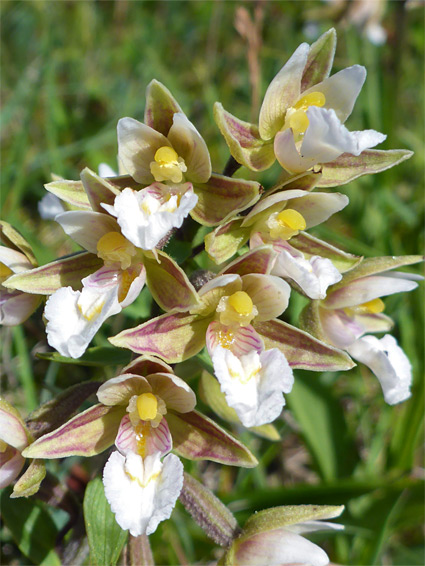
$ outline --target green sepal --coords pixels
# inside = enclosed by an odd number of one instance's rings
[[[191,460],[208,460],[228,465],[249,468],[254,467],[259,463],[254,455],[240,442],[210,419],[196,411],[185,413],[176,413],[170,410],[167,414],[167,420],[173,440],[173,449],[178,455]]]
[[[193,188],[198,197],[198,201],[196,205],[192,210],[190,214],[194,220],[203,225],[210,226],[215,226],[226,221],[256,203],[260,196],[261,185],[257,182],[240,179],[235,179],[213,173],[207,183],[197,183]]]
[[[56,260],[46,265],[13,275],[2,284],[9,289],[14,289],[33,294],[50,295],[58,289],[62,287],[70,286],[75,290],[81,289],[82,285],[81,280],[97,270],[103,265],[103,261],[95,255],[88,252],[82,252],[68,257]]]
[[[5,221],[0,221],[0,242],[6,246],[17,250],[23,253],[34,267],[38,265],[37,261],[29,244],[23,237],[12,225]]]
[[[235,410],[227,404],[225,396],[221,390],[219,383],[210,373],[205,370],[202,373],[199,389],[199,393],[202,399],[219,417],[228,422],[237,425],[242,426]],[[276,428],[271,424],[266,424],[260,426],[252,427],[248,429],[258,435],[271,441],[277,441],[281,438]]]
[[[290,239],[291,246],[304,253],[307,258],[309,258],[315,255],[331,260],[335,267],[342,273],[350,270],[357,266],[362,261],[363,257],[345,252],[326,242],[306,232],[300,232],[299,234]]]
[[[260,246],[235,259],[222,270],[218,275],[234,273],[241,276],[255,273],[264,274],[269,274],[273,267],[278,253],[273,250],[272,246],[268,245]]]
[[[153,297],[163,310],[168,311],[173,310],[179,312],[187,311],[199,305],[200,301],[197,293],[195,289],[184,272],[172,258],[160,250],[156,250],[158,259],[155,258],[153,253],[145,252],[143,261],[146,272],[146,283]]]
[[[348,153],[344,153],[334,161],[322,165],[322,176],[317,185],[319,187],[333,187],[345,184],[357,178],[366,174],[375,174],[390,168],[408,159],[413,155],[413,151],[403,150],[376,150],[372,149],[363,151],[359,156],[354,156]]]
[[[84,189],[84,187],[81,181],[68,180],[62,179],[58,179],[44,185],[47,191],[55,195],[60,199],[81,210],[91,210],[89,199]]]
[[[93,211],[98,212],[105,213],[105,209],[101,205],[101,203],[112,205],[114,204],[115,197],[120,194],[120,191],[111,183],[106,179],[101,177],[87,167],[81,172],[80,176],[82,183],[90,204]]]
[[[236,536],[240,533],[240,529],[235,518],[228,508],[206,487],[195,479],[194,477],[185,472],[184,475],[184,483],[179,499],[195,521],[215,543],[221,546],[228,547]]]
[[[264,197],[267,197],[277,192],[291,190],[303,190],[309,192],[313,190],[318,184],[322,176],[321,171],[307,171],[294,175],[284,172],[283,176],[284,178],[278,184],[267,191]]]
[[[144,117],[144,123],[165,136],[167,136],[173,123],[173,114],[183,112],[178,103],[169,90],[161,83],[154,79],[148,84],[146,91],[146,103]]]
[[[25,457],[51,459],[78,455],[88,457],[93,456],[102,452],[114,443],[120,422],[126,410],[121,407],[106,407],[101,404],[97,404],[72,418],[59,428],[39,438],[21,453]]]
[[[300,315],[299,320],[300,328],[320,340],[325,341],[325,336],[322,327],[320,317],[320,300],[313,300],[305,306]]]
[[[280,320],[275,319],[270,321],[253,323],[255,329],[264,341],[266,349],[277,348],[284,354],[292,368],[305,369],[312,371],[344,371],[350,369],[356,365],[347,354],[341,350],[323,342],[310,334],[286,323]]]
[[[127,329],[108,340],[115,346],[127,348],[138,354],[145,354],[158,356],[168,363],[179,363],[195,355],[204,347],[206,330],[211,319],[202,317],[185,313],[169,313],[153,319],[132,329]]]
[[[271,141],[266,142],[260,136],[258,126],[238,119],[224,109],[221,103],[216,102],[214,105],[214,118],[229,148],[231,154],[237,162],[256,172],[265,170],[272,166],[275,161],[273,142]]]
[[[15,484],[10,498],[28,497],[34,495],[39,489],[41,483],[46,475],[46,470],[44,462],[41,460],[33,460],[30,464],[26,471]]]
[[[218,227],[205,236],[205,250],[211,258],[216,264],[220,264],[230,259],[247,241],[250,235],[250,228],[242,228],[241,224],[245,218],[238,217],[225,224]]]
[[[329,76],[332,66],[334,58],[337,38],[335,29],[332,28],[323,34],[311,45],[301,81],[301,93],[306,90],[322,81]]]

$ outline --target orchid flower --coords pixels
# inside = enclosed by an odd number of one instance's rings
[[[355,359],[368,366],[377,377],[383,390],[385,401],[390,404],[400,403],[409,397],[412,378],[411,367],[406,356],[393,337],[387,334],[381,340],[365,334],[384,332],[392,328],[394,322],[383,313],[385,305],[381,298],[395,293],[411,291],[417,287],[417,280],[422,278],[409,274],[390,270],[398,266],[411,264],[422,260],[421,256],[407,256],[402,258],[377,258],[365,260],[357,267],[346,273],[341,281],[330,288],[327,297],[318,303],[307,308],[303,317],[306,328],[312,329],[314,325],[320,336],[336,347],[344,349]]]
[[[0,324],[7,326],[15,326],[24,322],[36,309],[40,303],[41,299],[39,295],[30,294],[16,290],[9,290],[3,284],[14,274],[22,273],[31,269],[37,264],[34,256],[29,245],[15,229],[9,224],[2,221],[0,225],[2,234],[2,239],[6,245],[0,247]]]
[[[240,120],[226,111],[219,102],[214,105],[214,116],[234,158],[239,163],[255,171],[267,169],[277,160],[282,167],[293,175],[327,163],[330,169],[344,170],[341,175],[331,171],[324,174],[321,186],[336,186],[363,174],[382,170],[411,155],[394,155],[394,163],[386,162],[387,152],[367,151],[385,140],[386,136],[374,130],[350,131],[343,125],[351,113],[366,77],[366,69],[359,65],[349,67],[329,77],[335,51],[336,37],[334,30],[329,30],[311,46],[306,43],[301,44],[269,85],[260,110],[258,126]],[[362,171],[349,170],[350,166],[356,167],[361,163],[365,166]]]
[[[302,505],[298,506],[283,506],[265,510],[255,514],[247,521],[240,537],[235,540],[232,546],[220,563],[226,566],[291,566],[295,565],[304,566],[325,566],[330,563],[327,554],[317,545],[304,538],[303,534],[324,530],[331,530],[338,531],[344,529],[343,525],[328,522],[322,520],[339,516],[343,510],[343,506],[317,506]]]
[[[0,398],[0,489],[9,485],[17,478],[24,465],[26,459],[20,454],[31,442],[32,438],[17,410],[4,400]]]

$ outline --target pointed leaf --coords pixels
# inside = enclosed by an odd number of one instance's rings
[[[160,316],[132,329],[125,330],[109,340],[114,346],[127,348],[139,354],[148,354],[155,355],[170,363],[178,363],[193,356],[205,346],[205,335],[210,319],[184,313],[172,313]]]
[[[19,479],[14,486],[13,493],[11,494],[11,498],[28,497],[34,495],[39,489],[40,485],[46,474],[46,470],[44,462],[41,460],[33,460],[24,474]]]
[[[245,446],[208,418],[195,411],[182,414],[178,414],[170,411],[167,415],[167,419],[173,440],[173,450],[182,457],[194,460],[209,460],[228,465],[251,468],[257,465],[258,461]]]
[[[4,286],[10,289],[15,289],[34,294],[49,295],[53,293],[58,289],[62,287],[71,286],[75,290],[81,289],[81,279],[94,272],[103,265],[103,261],[93,254],[87,252],[83,252],[64,258],[60,259],[40,267],[11,276],[8,280],[4,282]]]
[[[344,506],[312,505],[290,505],[286,506],[281,506],[263,510],[256,513],[250,517],[244,526],[243,533],[243,538],[264,532],[289,526],[309,521],[316,521],[338,517],[344,510]]]
[[[209,182],[194,186],[194,191],[198,197],[198,202],[194,208],[190,213],[193,219],[203,225],[210,226],[214,226],[226,221],[254,204],[259,199],[261,186],[257,182],[231,178],[216,174],[212,174]]]
[[[61,179],[59,179],[44,185],[47,191],[48,191],[55,195],[62,200],[80,209],[87,210],[91,210],[90,203],[81,181],[76,181]]]
[[[273,143],[262,140],[256,125],[240,120],[225,110],[221,104],[217,102],[214,105],[214,118],[229,148],[231,154],[237,162],[254,171],[261,171],[267,169],[273,165],[275,159]]]
[[[336,268],[342,273],[352,269],[361,262],[363,258],[343,251],[328,243],[313,236],[306,232],[300,232],[298,235],[291,238],[290,245],[302,252],[308,257],[316,255],[321,257],[330,259]]]
[[[101,384],[101,382],[91,381],[77,384],[63,391],[60,395],[45,403],[31,413],[27,419],[27,425],[34,438],[44,435],[63,424],[89,396],[95,393]]]
[[[246,243],[249,238],[250,232],[250,228],[242,228],[241,225],[243,218],[238,218],[218,227],[214,230],[205,236],[205,249],[208,254],[216,264],[221,264],[229,259]]]
[[[146,281],[150,291],[156,302],[160,305],[163,310],[168,311],[173,310],[183,312],[199,305],[200,301],[197,293],[193,286],[184,272],[173,259],[162,251],[157,250],[159,262],[152,254],[148,253],[144,254],[144,264],[146,271]]]
[[[180,106],[167,88],[161,83],[154,79],[149,84],[146,91],[146,104],[144,118],[145,124],[166,136],[167,136],[170,129],[173,123],[173,117],[174,113],[183,112]]]
[[[335,53],[337,36],[335,29],[331,28],[317,39],[311,46],[309,52],[306,65],[305,65],[301,82],[301,93],[318,83],[322,81],[329,76],[332,66]]]
[[[89,457],[100,453],[113,444],[116,436],[123,413],[123,407],[108,407],[98,404],[76,416],[59,428],[39,438],[22,453],[25,457],[34,457],[47,459],[67,457],[73,455],[79,455]]]
[[[266,245],[254,249],[241,256],[226,266],[226,268],[221,271],[219,275],[235,273],[241,276],[255,273],[262,274],[269,274],[273,267],[276,258],[278,254],[273,249],[271,246]]]
[[[93,211],[105,213],[105,209],[100,205],[103,203],[113,205],[115,198],[120,192],[115,186],[106,179],[101,177],[86,167],[81,173],[80,175],[83,186],[88,198]]]
[[[282,321],[276,319],[265,322],[260,322],[253,325],[255,329],[265,342],[266,349],[277,348],[283,352],[291,367],[316,371],[339,371],[348,370],[355,366],[352,360],[346,353],[315,338],[306,332],[298,329]]]
[[[131,356],[131,354],[127,352],[121,351],[111,347],[93,347],[86,350],[84,354],[80,358],[76,359],[63,356],[56,352],[50,352],[44,353],[40,352],[36,354],[37,358],[63,363],[86,366],[101,367],[108,365],[122,365],[128,363]]]
[[[240,532],[236,519],[227,507],[206,487],[199,482],[185,471],[184,476],[184,483],[179,499],[195,521],[217,545],[228,547]]]
[[[125,543],[128,535],[127,531],[123,531],[117,522],[104,493],[104,487],[101,479],[98,477],[88,483],[85,493],[83,506],[84,510],[84,517],[90,550],[91,564],[98,566],[113,566],[117,563]]]
[[[224,393],[221,391],[219,383],[210,373],[204,370],[202,373],[199,392],[203,401],[210,406],[213,411],[221,418],[233,424],[241,425],[241,423],[234,408],[230,407],[227,403]],[[262,437],[272,441],[280,440],[280,436],[276,428],[271,423],[256,427],[252,427],[248,429]]]
[[[16,249],[20,251],[27,257],[31,264],[35,267],[38,265],[35,257],[29,244],[21,235],[12,225],[5,221],[0,221],[0,242],[4,244],[5,246]]]
[[[14,501],[9,498],[10,489],[6,489],[2,491],[0,504],[2,512],[2,519],[10,531],[20,551],[34,564],[53,566],[60,566],[61,562],[58,556],[54,550],[58,530],[48,511],[41,507],[38,501],[34,499],[19,499]]]
[[[366,174],[372,174],[380,172],[390,168],[410,158],[414,153],[407,150],[364,150],[359,156],[354,156],[346,153],[337,158],[335,161],[324,164],[322,168],[322,177],[316,186],[321,187],[331,187],[343,185],[354,179]]]

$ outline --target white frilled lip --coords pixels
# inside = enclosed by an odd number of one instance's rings
[[[170,454],[161,462],[158,454],[142,458],[136,454],[130,453],[126,458],[118,452],[113,452],[105,466],[103,476],[106,496],[116,517],[116,521],[124,531],[128,529],[133,536],[148,535],[153,533],[161,521],[169,518],[174,507],[183,485],[183,466],[177,456]]]
[[[406,292],[415,289],[419,284],[409,278],[409,274],[404,274],[400,272],[387,272],[381,274],[368,276],[351,281],[332,292],[330,292],[322,304],[329,309],[339,309],[359,305],[377,298],[386,296],[401,292]]]
[[[335,267],[329,259],[316,256],[312,256],[308,261],[303,255],[299,256],[299,252],[293,256],[287,249],[282,249],[277,259],[272,272],[275,276],[289,278],[296,282],[308,297],[312,299],[324,299],[326,296],[326,291],[329,286],[336,283],[342,279],[342,275]]]
[[[150,165],[154,160],[155,153],[161,147],[167,146],[173,148],[181,158],[183,158],[187,167],[187,172],[185,176],[187,180],[197,183],[204,183],[211,177],[211,165],[209,153],[206,144],[194,126],[183,113],[179,112],[173,115],[173,123],[166,137],[149,126],[128,117],[120,119],[118,123],[118,150],[119,158],[127,172],[139,183],[148,185],[155,181],[150,170]]]
[[[187,383],[177,376],[169,373],[157,373],[144,377],[132,374],[125,374],[111,379],[101,385],[97,393],[98,401],[108,406],[119,405],[127,405],[130,399],[134,395],[139,395],[145,392],[151,392],[162,398],[168,408],[181,413],[189,412],[193,410],[196,404],[196,397],[193,391],[187,384]]]
[[[349,202],[348,196],[338,193],[331,193],[309,192],[301,190],[289,190],[274,194],[261,200],[251,211],[243,221],[242,226],[248,226],[252,225],[262,217],[273,212],[289,208],[296,210],[303,216],[306,222],[306,228],[310,228],[319,224],[325,221],[335,213],[343,209]]]
[[[384,141],[386,136],[374,130],[355,131],[351,132],[341,123],[334,110],[312,106],[307,111],[309,125],[304,135],[303,140],[296,145],[291,128],[278,133],[275,138],[274,147],[276,157],[282,167],[291,172],[295,173],[307,170],[318,164],[331,162],[344,153],[358,156],[366,149],[373,147]]]
[[[139,191],[126,187],[115,199],[114,206],[101,204],[112,216],[116,217],[122,233],[135,246],[145,250],[151,250],[157,247],[158,243],[174,228],[180,228],[184,220],[197,203],[198,197],[193,191],[192,183],[185,183],[176,187],[172,187],[159,183],[154,184]],[[143,211],[143,203],[149,201],[154,204],[157,210],[150,212]],[[173,206],[174,210],[170,210],[171,202]]]
[[[385,401],[391,405],[397,404],[409,398],[411,394],[410,389],[412,381],[412,370],[410,362],[402,349],[398,346],[397,342],[392,336],[387,334],[380,340],[373,336],[364,336],[353,343],[347,350],[353,358],[369,367],[379,380],[383,391]]]
[[[19,273],[33,268],[33,266],[26,256],[22,253],[12,249],[8,248],[5,246],[0,246],[0,262],[9,268],[14,273]]]
[[[217,346],[212,353],[212,358],[215,374],[229,406],[234,408],[243,425],[247,427],[258,426],[272,422],[279,416],[285,403],[283,393],[290,393],[294,380],[292,371],[284,355],[277,349],[272,349],[260,352],[253,350],[238,357],[228,349]]]
[[[112,217],[107,214],[91,211],[68,211],[56,216],[55,219],[61,226],[67,235],[89,252],[97,255],[97,244],[100,238],[109,232],[120,232],[120,228],[115,218]]]

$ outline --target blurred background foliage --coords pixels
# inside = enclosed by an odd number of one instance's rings
[[[241,119],[256,121],[259,103],[270,81],[301,41],[310,42],[333,25],[338,31],[338,43],[333,72],[356,63],[366,65],[369,76],[348,123],[349,130],[373,128],[388,134],[383,149],[406,148],[416,152],[413,158],[384,173],[359,179],[339,189],[350,197],[350,206],[312,232],[347,251],[367,256],[414,254],[423,251],[424,148],[423,111],[424,103],[424,12],[420,2],[370,2],[378,5],[387,40],[380,45],[372,44],[359,24],[354,26],[353,5],[367,2],[275,1],[254,2],[210,1],[2,1],[1,6],[1,95],[2,218],[13,224],[30,241],[40,265],[77,249],[53,221],[41,221],[36,206],[52,173],[74,180],[85,165],[95,170],[102,161],[116,169],[116,122],[123,115],[143,120],[145,86],[155,77],[168,87],[209,144],[214,171],[222,171],[229,153],[213,120],[212,107],[216,99]],[[185,463],[187,468],[226,501],[241,523],[253,512],[269,506],[306,503],[345,504],[345,533],[318,538],[336,564],[423,564],[423,356],[423,291],[419,291],[386,299],[386,311],[397,321],[394,333],[412,362],[415,382],[411,399],[400,406],[386,407],[377,381],[364,366],[340,375],[296,372],[296,386],[288,398],[289,407],[276,424],[283,439],[274,443],[235,429],[261,462],[255,470],[238,470],[209,463]],[[2,329],[2,394],[25,414],[66,387],[85,379],[106,379],[116,374],[116,367],[92,367],[65,365],[38,359],[34,355],[47,349],[40,309],[22,328]],[[151,538],[157,564],[203,564],[217,558],[216,549],[178,504],[170,521],[163,522]],[[102,467],[106,455],[85,462],[77,459],[49,463],[49,468],[80,495],[85,482]],[[106,345],[106,337],[149,316],[149,295],[145,291],[134,305],[105,324],[93,344]],[[37,543],[32,535],[17,547],[10,529],[2,528],[3,564],[42,563],[30,548]],[[43,506],[56,533],[65,524],[65,513]],[[178,372],[187,376],[196,390],[200,367],[188,361]],[[276,182],[279,167],[263,173],[259,179],[267,188]],[[295,324],[301,305],[294,292],[288,320]],[[253,175],[243,168],[237,174],[250,179]]]

